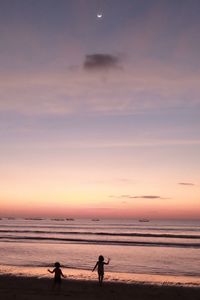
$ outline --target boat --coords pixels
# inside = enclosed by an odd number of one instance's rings
[[[151,220],[145,219],[140,219],[139,222],[149,222]]]

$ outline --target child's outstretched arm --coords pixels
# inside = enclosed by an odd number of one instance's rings
[[[48,272],[53,273],[54,273],[54,269],[52,272],[49,268],[48,271]]]
[[[98,264],[98,262],[97,262],[92,271],[93,272],[96,268]]]

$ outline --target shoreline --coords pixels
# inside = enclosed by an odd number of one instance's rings
[[[161,285],[142,283],[133,283],[109,282],[105,281],[102,287],[99,286],[97,281],[89,280],[83,280],[63,279],[61,290],[52,290],[53,279],[47,278],[26,277],[24,276],[6,275],[0,274],[0,295],[2,299],[10,300],[15,299],[27,299],[31,300],[50,299],[57,299],[58,295],[60,300],[68,298],[73,300],[84,299],[90,300],[107,299],[111,300],[132,299],[139,300],[156,299],[167,300],[170,298],[174,300],[190,300],[188,299],[196,300],[200,300],[200,286],[192,287],[185,287],[177,285],[172,286],[163,284]]]
[[[190,276],[186,276],[178,275],[180,276],[170,275],[166,275],[144,274],[112,272],[106,271],[104,277],[104,281],[108,283],[135,284],[141,284],[163,286],[170,286],[193,287],[200,287],[200,277]],[[32,278],[45,279],[52,279],[52,275],[48,273],[46,267],[30,267],[10,266],[6,266],[0,265],[0,276]],[[76,269],[66,268],[62,268],[63,273],[66,275],[67,280],[77,281],[92,282],[97,282],[97,272],[91,272],[91,270]]]

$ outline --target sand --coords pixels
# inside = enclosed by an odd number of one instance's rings
[[[174,300],[178,299],[183,300],[200,300],[200,287],[192,287],[174,286],[160,285],[136,284],[115,283],[105,282],[101,288],[97,282],[91,281],[63,280],[61,290],[52,290],[52,280],[47,278],[40,279],[31,277],[26,277],[8,276],[0,275],[0,299],[5,300],[18,299],[23,300],[44,299],[42,300],[63,299],[79,299],[96,300],[100,299],[107,300],[107,299],[112,300],[124,299],[145,300],[157,299],[164,300]]]

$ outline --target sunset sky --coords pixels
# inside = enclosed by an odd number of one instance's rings
[[[155,218],[200,218],[200,17],[200,0],[194,0],[0,0],[0,216],[64,216]],[[100,19],[96,14],[103,14]]]

